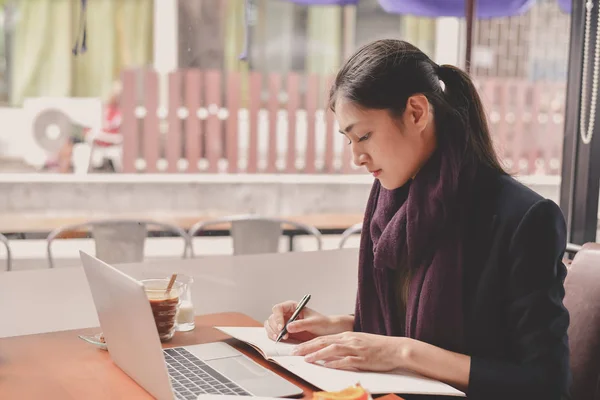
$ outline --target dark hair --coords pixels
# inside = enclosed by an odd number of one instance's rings
[[[395,116],[401,116],[405,110],[408,99],[411,95],[420,94],[425,95],[433,108],[438,148],[442,152],[452,152],[460,165],[454,173],[459,174],[459,169],[482,165],[505,174],[494,149],[482,103],[475,87],[467,74],[454,66],[448,65],[439,66],[420,50],[416,47],[404,41],[391,39],[385,39],[372,42],[362,47],[346,61],[338,73],[330,92],[329,106],[335,112],[335,102],[341,96],[364,108],[371,109],[386,109]]]

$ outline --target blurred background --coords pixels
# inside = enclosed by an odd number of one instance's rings
[[[585,0],[309,0],[0,0],[0,184],[4,199],[0,199],[0,232],[12,240],[14,263],[26,268],[45,265],[47,235],[55,228],[92,218],[135,218],[167,221],[188,230],[194,220],[250,213],[292,219],[312,225],[325,234],[324,248],[338,248],[342,232],[360,222],[372,178],[352,165],[349,152],[326,105],[328,87],[342,61],[363,44],[379,38],[398,38],[414,43],[438,63],[455,64],[470,71],[483,98],[496,146],[507,169],[532,189],[562,205],[569,223],[573,242],[595,241],[598,209],[597,169],[589,152],[577,151],[585,15]],[[209,236],[210,244],[195,241],[196,253],[232,252],[229,238]],[[89,234],[66,241],[60,257],[77,259],[72,244],[94,246]],[[160,245],[145,247],[150,257],[172,256],[176,251],[166,243],[173,238],[160,237]],[[314,249],[310,238],[298,237],[297,249]],[[595,185],[575,182],[582,172]],[[584,214],[579,217],[569,214],[579,203]],[[596,25],[594,17],[589,31],[595,38]],[[576,83],[569,98],[568,80]],[[347,244],[356,246],[358,238],[355,234]],[[574,129],[566,129],[570,117]],[[284,240],[281,250],[291,248]]]

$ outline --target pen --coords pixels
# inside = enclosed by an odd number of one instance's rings
[[[286,323],[276,340],[276,344],[277,343],[287,334],[287,328],[288,324],[294,321],[295,321],[299,314],[303,309],[311,298],[311,294],[306,294],[301,300],[298,305],[296,309],[290,318]]]

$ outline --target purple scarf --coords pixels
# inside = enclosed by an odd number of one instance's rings
[[[451,160],[436,153],[419,172],[413,181],[398,189],[390,191],[381,187],[379,181],[375,181],[367,204],[361,238],[359,262],[359,287],[355,315],[355,331],[385,335],[411,337],[453,351],[464,350],[463,324],[462,253],[461,202],[458,183],[457,166],[451,164]],[[410,276],[404,322],[398,304],[398,283],[393,280],[401,268],[410,268]]]

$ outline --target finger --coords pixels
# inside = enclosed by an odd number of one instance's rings
[[[272,331],[275,333],[279,333],[278,324],[276,321],[276,319],[275,315],[271,314],[273,315],[269,316],[268,320],[267,320],[270,326]]]
[[[318,326],[324,322],[318,318],[307,318],[305,319],[300,319],[290,323],[287,328],[288,332],[293,333],[297,333],[306,331],[310,331],[318,327]]]
[[[322,336],[300,344],[296,346],[294,350],[293,355],[304,356],[313,353],[322,349],[326,347],[331,344],[335,343],[338,339],[337,335],[332,335],[328,336]]]
[[[297,302],[293,301],[287,301],[276,305],[272,308],[272,312],[275,320],[276,325],[279,331],[282,329],[285,323],[285,316],[293,313],[297,306]]]
[[[264,323],[265,330],[268,337],[271,339],[272,339],[274,335],[276,338],[276,335],[271,326],[268,320],[267,319]]]
[[[342,358],[355,355],[352,348],[350,346],[344,345],[337,343],[333,343],[317,351],[310,353],[305,356],[305,361],[311,363],[322,361],[331,361],[335,358]]]
[[[271,315],[268,320],[271,329],[270,330],[271,332],[269,337],[274,340],[276,340],[281,331],[282,330],[278,328],[278,325],[273,315]]]
[[[282,329],[279,329],[279,325],[276,321],[275,315],[271,315],[268,320],[269,323],[272,331],[273,333],[274,331],[274,335],[273,339],[276,340],[276,339],[281,332]],[[289,335],[287,333],[281,338],[284,340],[288,339]]]
[[[360,367],[361,358],[354,356],[345,357],[329,361],[327,361],[322,365],[328,368],[344,370],[359,371]]]

